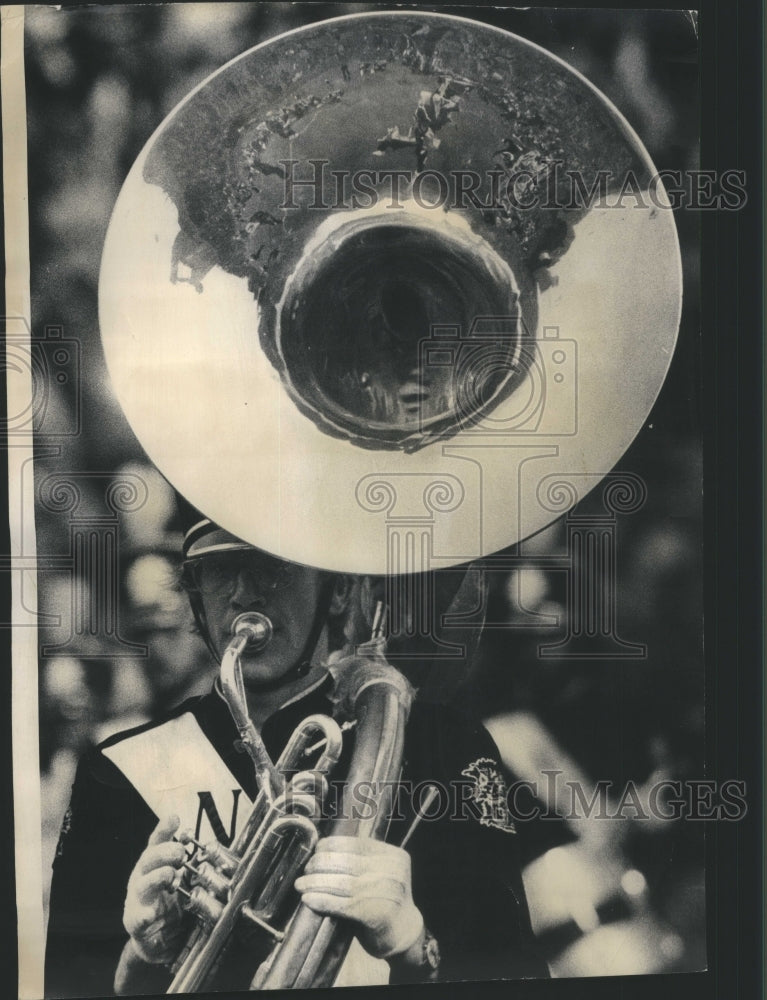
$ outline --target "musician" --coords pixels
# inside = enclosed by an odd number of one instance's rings
[[[257,792],[252,763],[243,751],[228,707],[217,684],[209,694],[188,700],[160,720],[113,736],[81,760],[54,862],[46,963],[46,996],[83,996],[164,992],[172,979],[168,967],[184,942],[189,927],[177,888],[188,849],[181,831],[188,830],[198,839],[232,843]],[[310,908],[351,921],[357,940],[335,984],[539,977],[549,974],[535,950],[517,858],[516,834],[506,807],[497,751],[485,729],[453,713],[415,700],[408,720],[401,789],[411,790],[432,782],[452,794],[450,808],[418,821],[419,800],[412,794],[400,794],[385,841],[325,836],[294,886]],[[197,514],[184,536],[185,581],[201,632],[218,659],[230,638],[233,619],[244,611],[260,610],[274,625],[273,639],[261,652],[243,654],[243,676],[250,715],[274,761],[298,723],[316,711],[332,715],[332,680],[327,663],[348,656],[349,622],[357,580],[278,560],[244,543]],[[217,977],[215,989],[246,989],[257,964],[253,943],[236,939]],[[350,750],[354,730],[346,731],[341,770]]]

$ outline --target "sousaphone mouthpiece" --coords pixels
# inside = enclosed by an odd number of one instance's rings
[[[231,629],[232,635],[244,635],[248,638],[247,648],[253,651],[259,651],[267,646],[273,635],[273,624],[267,616],[259,612],[245,612],[237,617],[232,624]]]

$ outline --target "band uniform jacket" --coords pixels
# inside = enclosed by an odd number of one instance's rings
[[[238,744],[238,735],[224,700],[215,687],[208,695],[190,699],[161,720],[117,734],[83,756],[79,765],[54,860],[46,954],[45,993],[47,997],[114,996],[114,974],[127,937],[121,920],[129,876],[160,816],[176,813],[198,839],[231,843],[244,822],[257,789],[250,760]],[[412,824],[429,784],[440,789],[406,845],[412,860],[413,897],[442,953],[437,978],[444,981],[546,977],[549,971],[536,952],[520,871],[517,838],[506,804],[497,748],[484,728],[443,707],[415,702],[407,725],[402,780],[386,840],[399,845]],[[297,725],[310,713],[333,713],[328,696],[331,680],[327,677],[266,720],[261,737],[275,760]],[[377,984],[409,981],[400,969],[368,956],[355,941],[335,985]],[[252,942],[236,944],[211,989],[247,989],[255,968]],[[153,992],[166,992],[171,976],[164,967],[157,967]],[[351,750],[351,731],[345,732],[341,769]]]

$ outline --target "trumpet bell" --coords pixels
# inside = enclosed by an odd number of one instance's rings
[[[673,352],[681,307],[681,266],[674,222],[647,151],[622,117],[584,78],[542,49],[501,30],[447,15],[389,11],[349,16],[303,28],[255,47],[212,75],[174,110],[146,145],[124,184],[110,223],[102,264],[99,310],[105,352],[115,392],[147,455],[194,505],[243,540],[288,559],[337,571],[378,574],[448,567],[497,551],[542,529],[598,483],[634,439],[660,390]],[[416,554],[405,567],[400,557],[410,531]],[[575,486],[567,493],[556,487],[563,475]]]

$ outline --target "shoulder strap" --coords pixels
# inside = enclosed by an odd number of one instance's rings
[[[193,714],[186,712],[161,724],[103,748],[102,753],[118,767],[158,818],[172,814],[178,815],[182,826],[204,841],[214,836],[225,844],[230,843],[239,832],[249,812],[250,800],[203,732]]]

